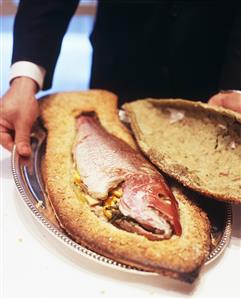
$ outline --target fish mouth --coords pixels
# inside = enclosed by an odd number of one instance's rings
[[[133,218],[124,216],[121,213],[121,216],[114,221],[113,224],[119,228],[131,233],[135,233],[139,235],[141,235],[152,241],[158,241],[170,238],[172,234],[172,230],[169,224],[166,221],[166,225],[165,229],[163,226],[163,230],[157,229],[154,228],[140,223],[134,219]]]

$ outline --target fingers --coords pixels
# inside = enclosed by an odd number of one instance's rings
[[[210,98],[209,103],[209,104],[214,105],[221,106],[228,109],[241,113],[241,94],[237,93],[220,93]]]
[[[2,117],[0,117],[0,144],[6,149],[10,151],[12,151],[14,143],[14,140],[17,148],[18,153],[23,156],[28,157],[31,153],[30,141],[30,137],[31,125],[26,120],[21,118],[15,122],[11,123]]]
[[[209,99],[209,104],[213,105],[222,106],[224,105],[222,105],[223,103],[223,99],[224,95],[222,94],[219,94],[215,95]]]
[[[6,149],[10,151],[12,151],[13,146],[14,142],[13,137],[13,128],[11,124],[2,118],[0,116],[0,144]]]
[[[31,152],[30,141],[30,135],[31,127],[27,123],[21,122],[20,124],[18,123],[15,124],[15,142],[17,150],[19,154],[19,155],[27,157],[30,156]],[[12,151],[14,143],[14,128],[11,127],[5,120],[1,119],[0,122],[0,144],[6,149],[10,151]]]
[[[17,151],[21,155],[27,157],[31,154],[30,139],[30,133],[32,126],[38,115],[39,110],[38,103],[35,98],[36,88],[36,83],[31,79],[24,77],[20,77],[15,79],[14,79],[9,89],[6,93],[2,98],[0,102],[0,132],[1,136],[0,140],[0,144],[9,150],[12,150],[13,144],[15,142]]]
[[[222,106],[226,108],[230,109],[237,112],[241,113],[241,96],[238,94],[236,94],[235,97],[230,95],[226,96],[222,98]]]
[[[13,141],[13,137],[11,133],[6,130],[5,130],[2,128],[0,128],[0,144],[6,149],[10,151],[12,151],[14,142]]]
[[[23,122],[16,126],[15,131],[15,142],[17,150],[19,154],[26,157],[30,156],[31,152],[30,142],[30,138],[31,126],[30,127],[27,123],[23,123]]]

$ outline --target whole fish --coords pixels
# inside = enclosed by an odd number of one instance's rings
[[[108,197],[109,192],[117,187],[121,187],[123,192],[119,202],[119,209],[121,214],[125,217],[121,223],[118,219],[121,228],[144,235],[141,231],[147,232],[146,236],[155,234],[160,236],[155,239],[169,238],[172,234],[181,235],[182,231],[179,218],[178,208],[178,204],[171,190],[166,183],[163,177],[152,164],[145,159],[142,155],[120,139],[106,131],[101,125],[96,117],[89,115],[80,115],[77,120],[77,135],[73,150],[73,154],[77,169],[89,195],[94,198],[103,201]],[[152,240],[156,237],[148,237]]]

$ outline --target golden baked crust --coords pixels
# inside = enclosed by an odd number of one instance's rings
[[[169,240],[157,241],[151,241],[142,236],[121,230],[97,217],[90,209],[84,198],[77,197],[74,191],[72,181],[73,163],[71,153],[76,134],[75,123],[75,117],[81,113],[95,111],[102,125],[106,130],[122,139],[135,148],[135,143],[125,127],[119,122],[117,107],[117,97],[107,91],[96,91],[56,94],[45,98],[41,103],[41,116],[48,131],[47,146],[46,150],[44,175],[47,192],[56,215],[61,225],[70,236],[79,243],[84,245],[94,251],[118,261],[129,265],[138,267],[145,270],[158,272],[184,281],[191,282],[196,278],[210,250],[210,227],[208,219],[205,213],[193,203],[191,203],[179,189],[174,188],[174,193],[179,203],[180,213],[180,219],[183,231],[181,238],[174,235]]]
[[[151,99],[145,99],[123,105],[131,121],[131,127],[138,143],[141,149],[150,160],[161,170],[174,178],[186,186],[205,195],[219,200],[241,204],[241,115],[223,108],[212,106],[199,102],[195,102],[178,99],[163,99],[159,100]]]

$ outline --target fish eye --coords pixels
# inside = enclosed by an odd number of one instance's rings
[[[160,193],[158,193],[158,197],[164,201],[169,204],[171,204],[171,202],[170,198]]]

